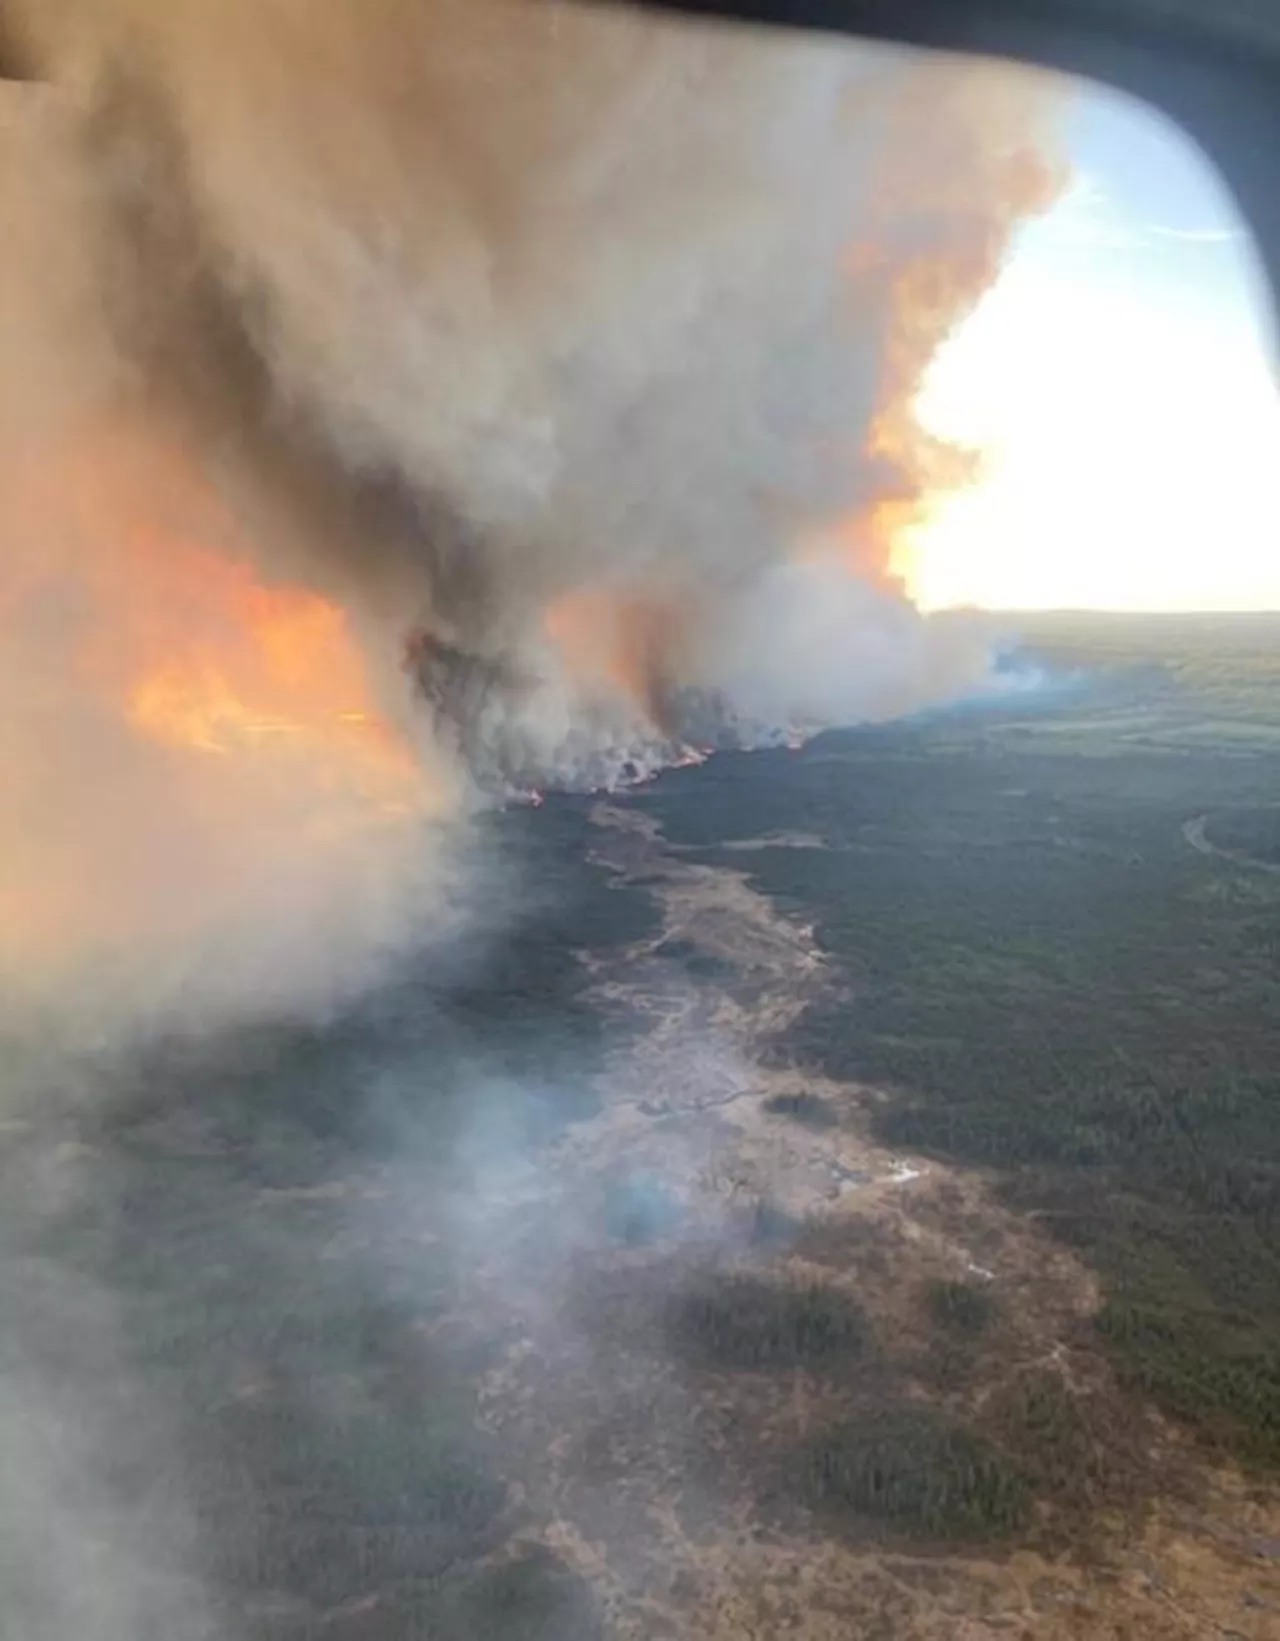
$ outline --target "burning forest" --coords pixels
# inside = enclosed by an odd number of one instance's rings
[[[194,0],[43,0],[14,14],[38,83],[10,89],[4,136],[6,388],[0,418],[6,509],[3,569],[6,802],[0,887],[5,971],[21,988],[65,993],[71,966],[183,975],[187,1000],[199,993],[191,953],[215,950],[227,1007],[262,996],[264,967],[324,992],[317,950],[337,947],[338,989],[361,982],[362,963],[431,931],[446,857],[478,802],[552,786],[607,787],[718,745],[766,743],[834,723],[888,716],[965,689],[986,665],[980,636],[917,614],[904,587],[903,530],[937,487],[964,481],[970,460],[917,429],[911,403],[934,350],[989,287],[1013,229],[1053,197],[1052,92],[1002,67],[654,19],[626,9],[520,0],[377,0],[316,10],[295,0],[211,7]]]

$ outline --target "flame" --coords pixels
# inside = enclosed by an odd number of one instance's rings
[[[98,550],[77,553],[75,580],[87,616],[78,656],[87,681],[118,708],[130,729],[160,747],[206,756],[308,764],[331,785],[398,808],[423,784],[412,749],[378,710],[364,659],[344,609],[304,587],[265,584],[217,497],[182,451],[148,436],[144,441],[114,434],[84,444],[50,469],[60,493],[73,497],[73,535],[91,534]],[[47,519],[56,514],[43,477],[21,508],[28,516]]]
[[[372,707],[368,682],[344,610],[301,587],[263,587],[246,564],[189,548],[185,571],[198,576],[229,640],[206,634],[144,668],[128,690],[124,708],[128,723],[157,743],[218,756],[307,757],[333,777],[392,803],[415,783],[410,751]]]

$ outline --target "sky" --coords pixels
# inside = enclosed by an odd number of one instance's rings
[[[919,402],[920,416],[931,429],[985,451],[984,476],[973,488],[939,502],[907,545],[911,590],[925,608],[969,603],[995,608],[1280,609],[1280,396],[1272,366],[1270,302],[1247,230],[1216,171],[1177,127],[1133,99],[1083,85],[1064,120],[1073,180],[1054,210],[1020,232],[999,283],[936,359]]]

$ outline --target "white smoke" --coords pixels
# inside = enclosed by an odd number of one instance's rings
[[[837,724],[883,721],[946,698],[985,672],[988,653],[981,632],[968,623],[926,619],[904,598],[853,577],[839,565],[809,560],[776,565],[753,583],[750,594],[735,601],[707,659],[704,680],[731,703],[747,744],[769,739],[780,726],[802,733]]]

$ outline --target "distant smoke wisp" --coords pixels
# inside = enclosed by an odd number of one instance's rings
[[[272,998],[314,990],[327,928],[356,924],[341,984],[358,979],[354,951],[390,952],[440,904],[422,829],[439,833],[473,790],[609,783],[725,739],[750,742],[900,711],[958,690],[983,669],[982,644],[914,612],[893,577],[893,532],[925,490],[961,471],[910,419],[914,392],[935,348],[990,284],[1013,226],[1051,196],[1045,84],[1003,67],[538,0],[226,0],[31,0],[25,37],[48,82],[14,103],[0,165],[9,224],[1,323],[9,370],[0,409],[0,467],[9,495],[0,604],[19,639],[4,659],[6,778],[22,797],[0,840],[19,868],[0,883],[8,967],[39,931],[49,947],[163,949],[213,929],[227,1000],[262,994],[264,948]],[[105,897],[118,903],[85,931],[62,931]],[[376,839],[347,823],[352,810],[379,812]]]

